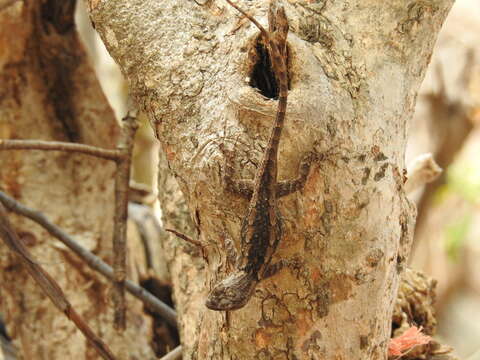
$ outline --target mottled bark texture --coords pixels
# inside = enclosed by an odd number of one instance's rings
[[[7,139],[33,139],[67,141],[114,148],[119,129],[116,122],[78,40],[73,22],[74,1],[8,1],[0,4],[0,137]],[[0,152],[0,189],[30,207],[43,211],[46,216],[73,236],[84,246],[111,263],[111,250],[113,207],[113,184],[114,164],[108,161],[78,154],[44,151],[17,150]],[[111,285],[90,270],[78,258],[41,228],[27,219],[11,214],[15,228],[36,259],[60,285],[75,308],[120,358],[147,358],[152,355],[148,345],[150,337],[150,322],[143,312],[142,304],[128,297],[129,317],[129,329],[122,336],[113,331],[112,305],[109,301]],[[0,245],[0,310],[6,322],[9,333],[18,349],[19,359],[97,359],[98,355],[81,334],[48,300],[5,246]],[[128,277],[136,278],[134,272]]]
[[[385,359],[387,342],[390,336],[392,309],[399,281],[410,247],[415,211],[402,190],[407,121],[412,114],[417,90],[422,80],[437,33],[453,1],[449,0],[417,1],[391,0],[313,1],[283,1],[291,27],[288,38],[290,90],[285,131],[280,144],[279,179],[294,178],[301,157],[311,149],[324,154],[324,160],[313,167],[304,190],[279,201],[284,220],[284,235],[277,253],[277,259],[297,259],[298,267],[284,270],[259,285],[254,296],[244,309],[228,313],[208,311],[202,304],[211,285],[231,271],[225,239],[232,238],[238,247],[241,220],[248,202],[226,192],[223,179],[225,159],[219,149],[222,144],[237,154],[234,163],[238,178],[253,178],[268,137],[277,103],[264,97],[249,84],[262,82],[253,71],[259,57],[258,30],[222,0],[192,1],[164,0],[91,1],[89,5],[92,18],[109,51],[122,68],[138,101],[148,113],[161,144],[168,165],[184,195],[196,231],[191,233],[205,243],[209,263],[203,263],[199,251],[176,239],[165,241],[180,319],[185,359]],[[162,179],[159,184],[170,184],[160,198],[167,201],[164,214],[169,227],[179,226],[185,207],[175,208],[173,183]],[[238,1],[240,5],[266,25],[267,1]]]

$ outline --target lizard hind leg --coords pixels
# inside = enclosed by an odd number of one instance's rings
[[[229,191],[239,196],[248,200],[250,200],[253,194],[253,181],[251,180],[233,180],[233,178],[227,174],[226,173],[225,178],[226,186]]]
[[[302,159],[300,163],[298,172],[298,176],[295,180],[281,181],[277,182],[276,189],[276,194],[277,198],[285,196],[290,194],[303,188],[305,184],[310,171],[311,166],[312,162],[319,160],[319,156],[312,152],[308,152]]]

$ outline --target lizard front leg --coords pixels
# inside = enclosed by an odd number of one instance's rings
[[[312,152],[305,155],[300,162],[298,173],[299,174],[297,178],[293,180],[279,181],[276,186],[276,194],[277,198],[283,197],[303,188],[307,179],[312,163],[319,160],[321,158],[316,154]],[[229,191],[248,200],[250,200],[253,193],[254,181],[252,180],[234,180],[233,177],[234,169],[230,166],[226,166],[226,173],[224,177],[227,187]]]

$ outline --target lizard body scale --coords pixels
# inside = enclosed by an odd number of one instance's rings
[[[232,191],[250,199],[247,213],[242,222],[241,231],[241,250],[234,272],[216,284],[207,297],[206,305],[209,309],[221,311],[239,309],[246,305],[252,295],[259,281],[268,276],[272,258],[278,246],[281,236],[281,221],[277,205],[277,198],[291,193],[302,187],[305,182],[310,166],[311,156],[301,161],[299,178],[289,182],[277,182],[277,157],[280,139],[285,119],[288,93],[287,56],[286,40],[288,31],[288,22],[283,7],[276,7],[272,1],[269,8],[269,31],[265,30],[256,20],[229,0],[225,0],[233,7],[249,19],[260,30],[263,42],[267,48],[273,70],[279,90],[278,95],[278,105],[272,131],[259,168],[256,174],[252,190],[245,192],[245,187],[239,187],[236,191],[232,181],[226,183],[230,185]]]

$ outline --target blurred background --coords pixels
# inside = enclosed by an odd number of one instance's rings
[[[480,125],[480,0],[457,0],[439,36],[429,69],[417,99],[416,113],[409,125],[409,142],[406,157],[407,164],[418,155],[430,152],[444,170],[440,179],[411,195],[418,205],[418,218],[410,266],[438,280],[436,307],[438,322],[438,336],[441,341],[454,347],[456,355],[463,359],[480,360]],[[125,113],[128,88],[119,69],[106,51],[100,39],[91,26],[82,1],[78,1],[77,24],[105,93],[119,120]],[[143,117],[141,128],[136,139],[133,175],[135,181],[155,193],[158,146],[147,120]]]

